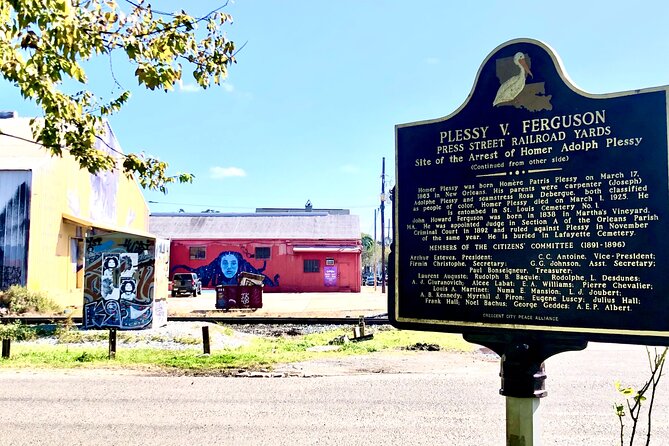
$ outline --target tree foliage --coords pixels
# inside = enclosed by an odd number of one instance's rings
[[[361,236],[362,249],[361,262],[364,271],[379,271],[381,267],[381,256],[382,250],[380,241],[376,241],[368,234],[363,233]],[[386,246],[384,252],[384,265],[388,265],[389,253],[389,240],[387,240]]]
[[[375,255],[377,248],[377,246],[374,240],[370,235],[364,233],[361,235],[362,251],[361,261],[364,270],[374,270]]]
[[[190,174],[167,175],[167,163],[143,155],[114,153],[113,148],[97,149],[96,142],[100,137],[105,119],[120,110],[131,95],[116,82],[118,89],[112,98],[104,100],[84,88],[89,80],[82,65],[96,56],[111,57],[113,53],[125,54],[139,84],[151,90],[171,90],[182,78],[184,64],[192,69],[192,76],[203,89],[221,82],[227,74],[228,65],[234,63],[235,45],[224,35],[223,26],[232,20],[231,16],[220,11],[225,5],[201,17],[192,17],[182,10],[174,13],[157,12],[144,0],[126,0],[120,4],[113,0],[2,0],[0,4],[0,74],[17,87],[24,98],[35,102],[43,110],[43,116],[31,121],[34,139],[53,155],[62,156],[63,151],[69,152],[83,168],[94,174],[104,170],[120,169],[128,176],[135,174],[142,187],[164,191],[167,183],[193,181]],[[67,91],[63,84],[79,86],[73,94]]]

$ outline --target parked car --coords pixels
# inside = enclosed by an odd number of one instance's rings
[[[175,297],[178,295],[185,294],[194,296],[194,297],[202,293],[201,279],[194,273],[175,273],[172,282],[171,296]]]
[[[369,286],[373,286],[375,282],[374,281],[374,276],[367,276],[364,282],[365,285]]]

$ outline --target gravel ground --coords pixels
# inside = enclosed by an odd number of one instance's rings
[[[202,327],[209,327],[210,341],[213,348],[234,348],[247,344],[255,337],[297,336],[333,330],[344,327],[340,325],[291,325],[247,324],[225,326],[206,322],[170,322],[165,326],[146,330],[128,331],[119,331],[117,335],[117,346],[124,348],[186,349],[202,346]],[[81,330],[77,332],[84,339],[67,344],[84,344],[94,346],[107,346],[107,330]],[[37,344],[54,345],[62,342],[55,336],[48,336],[34,340],[17,342],[17,344]],[[377,326],[376,330],[390,329],[390,326]],[[75,340],[79,336],[72,336]]]

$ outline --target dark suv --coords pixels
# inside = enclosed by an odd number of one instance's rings
[[[201,282],[196,273],[176,273],[173,277],[171,295],[173,297],[182,294],[190,294],[194,297],[202,293]]]

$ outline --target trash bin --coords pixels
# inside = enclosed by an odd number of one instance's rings
[[[216,287],[216,308],[225,310],[236,309],[254,309],[262,308],[262,285],[220,285]]]

